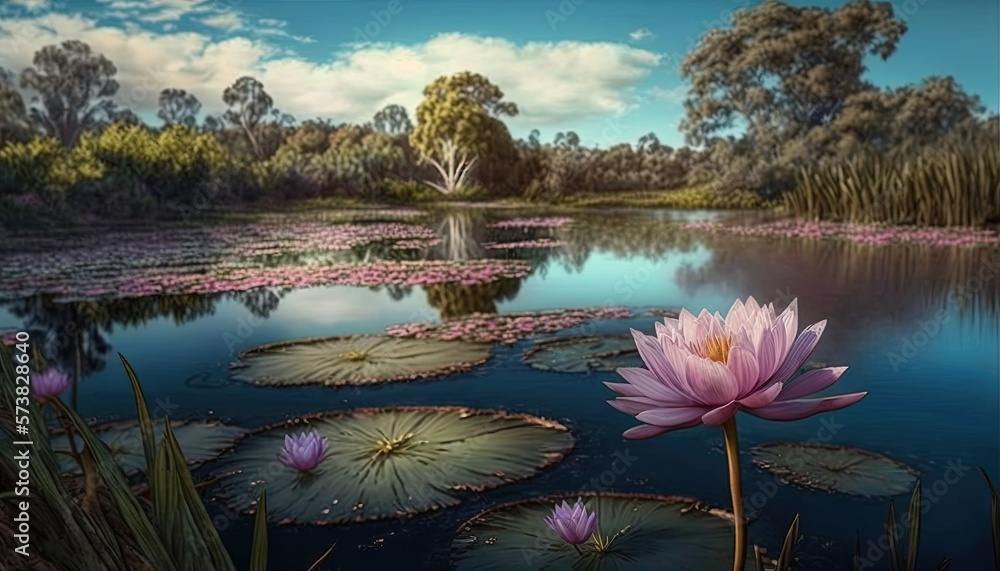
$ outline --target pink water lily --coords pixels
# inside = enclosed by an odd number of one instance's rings
[[[597,519],[596,513],[588,511],[579,498],[571,508],[565,500],[561,505],[555,506],[551,515],[545,519],[546,524],[565,541],[574,546],[586,543],[596,531]]]
[[[792,379],[815,348],[826,326],[825,320],[809,326],[795,338],[798,327],[798,305],[795,299],[781,315],[776,315],[772,303],[762,307],[751,296],[745,303],[737,299],[725,318],[704,308],[697,317],[685,309],[677,316],[656,324],[656,337],[632,330],[636,345],[646,368],[621,368],[617,371],[628,383],[606,383],[619,397],[608,402],[618,410],[634,416],[643,424],[626,431],[622,436],[633,439],[645,439],[675,430],[704,424],[723,427],[735,527],[733,571],[743,571],[747,553],[747,535],[742,493],[736,413],[741,410],[765,419],[788,421],[846,407],[862,399],[867,392],[821,398],[802,398],[832,386],[847,368],[835,367],[812,370]]]
[[[764,419],[784,421],[799,419],[848,406],[862,399],[866,392],[821,398],[802,398],[832,386],[848,367],[829,367],[809,371],[791,380],[815,348],[826,326],[825,320],[809,326],[796,338],[798,323],[797,299],[782,314],[776,315],[772,304],[761,307],[751,296],[745,303],[737,299],[725,317],[702,310],[697,317],[685,309],[676,319],[666,318],[664,323],[656,323],[656,337],[632,330],[636,345],[646,368],[621,368],[617,371],[628,383],[605,383],[620,397],[607,402],[618,410],[634,416],[644,424],[626,431],[622,436],[633,439],[648,438],[671,431],[700,425],[721,426],[741,410]]]
[[[49,367],[44,372],[36,373],[30,377],[31,392],[38,401],[43,403],[55,398],[73,384],[71,376],[55,368]]]
[[[288,466],[301,472],[309,472],[315,469],[328,454],[328,440],[314,430],[308,433],[304,432],[298,435],[290,434],[285,436],[283,448],[279,455],[279,461]]]

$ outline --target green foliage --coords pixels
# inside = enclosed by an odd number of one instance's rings
[[[431,202],[441,200],[442,196],[439,192],[420,182],[404,180],[384,180],[382,187],[382,193],[386,200],[401,204]]]
[[[706,187],[699,187],[689,189],[660,192],[622,192],[591,195],[571,196],[557,202],[568,206],[592,208],[621,207],[644,208],[664,208],[693,210],[702,209],[742,210],[768,208],[774,205],[764,200],[757,194],[749,191],[735,191],[725,192]]]
[[[502,101],[503,92],[482,75],[470,72],[463,72],[449,76],[441,76],[424,89],[424,98],[416,112],[417,125],[409,137],[410,144],[423,158],[443,162],[446,142],[453,142],[459,149],[459,156],[464,159],[477,161],[475,178],[488,187],[504,187],[510,184],[508,168],[517,158],[517,152],[507,127],[498,117],[516,115],[518,111],[515,104]]]
[[[890,154],[865,153],[846,160],[826,163],[800,172],[797,189],[786,196],[785,205],[795,215],[811,219],[863,223],[909,224],[939,226],[979,226],[1000,219],[1000,142],[995,141],[976,144],[951,143],[915,156],[900,153]]]

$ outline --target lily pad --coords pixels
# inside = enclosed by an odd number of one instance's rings
[[[797,442],[775,442],[759,445],[750,450],[755,466],[778,476],[783,482],[812,490],[840,493],[868,498],[894,496],[909,493],[916,482],[919,473],[905,464],[876,453],[860,449],[821,443]]]
[[[469,370],[487,361],[491,354],[491,346],[486,344],[456,341],[404,338],[380,335],[361,335],[357,336],[314,338],[270,344],[242,352],[237,363],[231,365],[234,379],[258,385],[286,386],[293,385],[354,386],[435,377]]]
[[[733,516],[726,511],[706,508],[693,499],[650,495],[604,493],[606,494],[564,495],[534,499],[502,505],[482,513],[460,527],[452,544],[452,560],[455,569],[475,571],[521,569],[620,571],[657,569],[674,570],[732,569]],[[599,531],[604,540],[626,529],[603,554],[595,552],[592,541],[581,547],[582,555],[561,539],[543,522],[555,504],[565,500],[572,504],[577,497],[583,497],[586,508],[597,513]],[[748,551],[747,571],[755,569],[753,554]]]
[[[459,407],[396,407],[359,409],[326,413],[267,427],[243,440],[220,464],[229,475],[223,479],[223,498],[237,511],[251,511],[260,485],[267,485],[268,517],[280,523],[331,524],[408,516],[459,504],[461,491],[480,491],[527,478],[560,461],[574,447],[574,440],[565,425],[533,416]],[[314,430],[328,439],[329,453],[315,470],[303,474],[277,461],[286,434]]]
[[[216,458],[248,432],[242,428],[225,425],[216,421],[171,421],[171,427],[182,451],[189,464],[194,466]],[[92,427],[95,434],[107,445],[126,474],[133,474],[145,470],[146,464],[138,422],[133,420],[105,424]],[[51,446],[54,451],[70,452],[69,437],[64,432],[51,435]],[[60,466],[65,473],[81,473],[78,464],[73,458],[60,454],[59,459]],[[162,439],[164,432],[164,421],[154,420],[154,438],[158,442]],[[79,435],[74,435],[77,450],[83,449],[83,443]]]
[[[525,351],[523,362],[537,369],[569,373],[587,373],[597,371],[614,371],[619,368],[643,366],[633,338],[629,336],[605,336],[579,336],[558,338],[539,341],[532,347]]]

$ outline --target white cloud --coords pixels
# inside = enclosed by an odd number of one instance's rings
[[[40,11],[48,9],[51,4],[51,0],[9,0],[10,4],[16,5],[31,11]]]
[[[682,104],[688,97],[689,88],[684,85],[681,85],[670,88],[653,87],[647,92],[652,98],[666,103],[675,104]]]
[[[293,35],[292,39],[300,42],[309,44],[316,43],[316,40],[309,36],[305,36]]]
[[[281,28],[287,26],[287,22],[282,20],[271,18],[262,18],[257,20],[257,23],[262,26],[269,28]]]
[[[30,65],[33,53],[40,47],[76,37],[117,64],[121,102],[139,113],[155,110],[159,90],[170,87],[185,89],[202,100],[206,114],[221,110],[221,92],[240,76],[249,75],[261,80],[279,108],[299,118],[324,117],[339,121],[366,121],[381,107],[391,103],[401,104],[413,114],[424,87],[436,77],[467,70],[483,74],[503,89],[507,98],[520,106],[522,115],[508,122],[513,127],[537,127],[623,113],[638,100],[637,88],[660,62],[658,54],[620,44],[577,42],[534,42],[520,45],[503,39],[456,34],[440,35],[422,43],[407,46],[376,44],[352,47],[321,61],[310,61],[280,50],[266,41],[239,36],[220,39],[196,32],[157,32],[99,25],[93,20],[79,15],[49,14],[36,19],[0,19],[0,66],[18,71]]]
[[[648,39],[654,39],[656,36],[652,31],[647,28],[643,27],[636,30],[630,33],[629,36],[632,40],[637,42]]]
[[[242,19],[236,14],[232,12],[227,12],[210,16],[202,19],[201,23],[208,26],[231,32],[240,29],[243,25]]]

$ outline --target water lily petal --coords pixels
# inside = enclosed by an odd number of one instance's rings
[[[624,432],[622,436],[627,439],[644,439],[654,437],[666,433],[684,429],[698,426],[702,424],[701,418],[686,423],[670,427],[660,427],[648,425],[640,425],[632,428]]]
[[[856,393],[816,399],[802,399],[783,401],[777,401],[765,407],[754,409],[745,409],[748,413],[763,419],[785,421],[803,419],[819,413],[835,410],[854,404],[866,396],[867,392]]]
[[[786,345],[782,353],[785,358],[795,339],[798,328],[798,301],[795,297],[784,311],[778,318],[785,327],[785,337]]]
[[[650,371],[642,368],[633,368],[629,367],[617,369],[618,374],[638,389],[641,395],[629,395],[633,396],[644,396],[668,405],[673,404],[681,406],[692,404],[691,399],[686,397],[670,386],[666,380],[661,380]]]
[[[752,352],[736,345],[730,347],[726,366],[736,379],[738,395],[746,395],[752,392],[758,382],[759,370],[757,359]]]
[[[636,416],[641,413],[664,406],[664,405],[646,397],[621,397],[616,399],[608,400],[608,404],[619,411],[632,416]]]
[[[629,397],[639,397],[644,395],[638,388],[631,384],[627,383],[619,383],[603,382],[607,387],[619,395]]]
[[[701,418],[708,410],[704,407],[674,407],[670,408],[660,408],[648,410],[636,415],[636,419],[644,423],[660,427],[668,427],[681,425]]]
[[[742,405],[748,408],[759,408],[771,404],[778,396],[782,394],[783,385],[776,383],[765,388],[760,389],[739,401]]]
[[[702,422],[708,426],[720,426],[736,414],[741,407],[739,402],[731,402],[708,412],[701,417]]]
[[[646,439],[661,435],[668,432],[678,429],[682,427],[659,427],[648,425],[639,425],[625,431],[622,435],[623,438],[630,439]]]
[[[833,385],[849,367],[827,367],[806,372],[782,386],[783,389],[776,400],[782,401],[797,399],[821,391]]]
[[[789,380],[793,374],[799,370],[814,350],[825,328],[827,321],[823,320],[805,329],[793,343],[784,362],[775,372],[767,382],[772,383],[783,383]]]
[[[701,404],[718,406],[735,400],[739,395],[739,388],[736,379],[728,368],[720,363],[689,354],[685,362],[685,375],[687,383]]]

